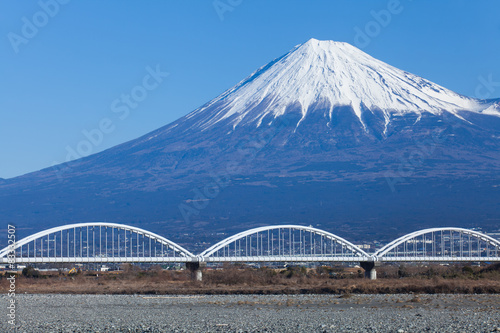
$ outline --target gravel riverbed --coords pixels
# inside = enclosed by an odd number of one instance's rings
[[[500,295],[355,295],[344,297],[337,295],[286,295],[162,296],[128,295],[34,295],[16,295],[16,322],[17,332],[293,332],[494,332],[500,332]],[[9,298],[3,294],[0,298],[5,314],[0,325],[0,332],[15,331],[7,321],[7,307]]]

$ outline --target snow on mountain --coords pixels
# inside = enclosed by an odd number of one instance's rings
[[[498,116],[500,113],[500,102],[492,104],[490,106],[482,111],[481,112],[482,114],[493,115]]]
[[[290,52],[262,67],[234,87],[228,90],[204,106],[194,111],[185,117],[196,119],[197,115],[202,116],[204,112],[212,112],[215,106],[216,112],[194,125],[203,131],[228,118],[233,127],[249,124],[260,126],[264,118],[270,115],[275,118],[284,114],[289,107],[298,106],[303,114],[297,126],[302,122],[316,105],[330,110],[330,121],[333,108],[340,106],[350,106],[365,129],[362,116],[363,110],[382,111],[386,129],[392,115],[399,115],[410,112],[420,115],[425,111],[439,116],[444,112],[449,112],[462,119],[459,112],[464,111],[480,113],[483,109],[485,114],[500,116],[500,110],[483,101],[463,96],[411,73],[398,69],[372,57],[348,43],[311,39],[305,43],[297,46]],[[258,107],[260,112],[251,112]]]

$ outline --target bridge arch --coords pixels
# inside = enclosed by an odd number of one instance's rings
[[[449,260],[480,261],[498,260],[500,256],[500,241],[493,238],[480,232],[463,228],[451,227],[441,227],[420,230],[403,236],[386,245],[377,251],[374,255],[378,260],[388,261],[393,259],[414,258],[420,258],[425,261],[445,261]]]
[[[354,261],[367,260],[370,256],[364,251],[350,242],[338,236],[323,230],[311,227],[296,225],[276,225],[250,229],[231,236],[211,246],[199,255],[200,260],[207,261],[266,261],[270,262],[279,261]]]
[[[7,247],[0,251],[0,258],[5,258],[13,249],[16,253],[16,262],[124,262],[149,261],[153,262],[174,261],[191,261],[196,256],[181,246],[161,236],[146,230],[132,226],[122,224],[103,222],[86,222],[66,225],[47,229],[26,237],[16,242],[14,249]]]

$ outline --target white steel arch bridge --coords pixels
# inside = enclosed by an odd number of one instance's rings
[[[39,232],[24,238],[5,248],[0,251],[0,258],[4,263],[9,261],[9,256],[15,253],[15,263],[106,263],[115,262],[119,263],[132,262],[189,262],[195,257],[192,253],[173,242],[161,236],[143,229],[122,224],[98,222],[71,224],[53,228]]]
[[[14,259],[16,263],[133,263],[203,263],[240,262],[361,262],[364,269],[373,269],[374,263],[381,262],[500,262],[500,241],[482,233],[468,229],[448,227],[425,229],[402,236],[373,253],[368,253],[345,239],[329,232],[311,227],[296,225],[279,225],[254,228],[226,238],[197,255],[190,252],[181,246],[161,236],[143,229],[122,224],[99,222],[90,222],[64,225],[39,232],[24,238],[5,248],[0,251],[0,262],[7,263]]]

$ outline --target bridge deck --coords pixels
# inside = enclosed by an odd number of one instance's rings
[[[372,256],[356,257],[296,256],[253,256],[249,257],[209,257],[205,258],[199,257],[117,257],[113,258],[97,257],[88,257],[69,258],[65,257],[49,258],[26,258],[20,257],[16,258],[16,264],[22,264],[45,263],[183,263],[196,262],[219,263],[231,262],[235,263],[272,262],[285,262],[289,263],[294,262],[298,263],[301,262],[336,263],[383,262],[500,262],[500,257],[401,257],[387,257],[377,258]],[[0,262],[4,264],[10,263],[8,258],[0,258]]]

